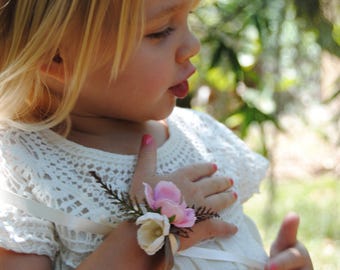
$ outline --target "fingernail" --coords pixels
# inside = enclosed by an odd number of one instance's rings
[[[277,265],[277,264],[274,263],[270,263],[269,268],[269,270],[278,270],[279,269]]]
[[[233,192],[233,197],[234,195],[235,200],[237,200],[238,196],[236,192]]]
[[[234,180],[230,178],[229,181],[231,186],[235,185],[234,184]]]
[[[238,229],[238,227],[234,225],[232,225],[232,233],[235,234],[237,233]]]
[[[148,145],[152,143],[153,139],[154,138],[150,135],[148,134],[144,134],[146,135],[143,135],[142,140],[142,145]]]
[[[217,171],[218,168],[216,164],[212,164],[213,170],[216,171]]]

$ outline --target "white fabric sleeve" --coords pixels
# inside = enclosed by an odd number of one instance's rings
[[[49,221],[31,216],[20,210],[8,204],[2,204],[0,208],[0,246],[6,249],[11,250],[16,252],[43,255],[47,255],[53,261],[59,249],[55,234],[54,225]],[[0,150],[0,188],[12,192],[21,196],[33,200],[37,200],[33,194],[34,188],[30,181],[34,176],[31,169],[28,165],[29,155],[22,149],[16,152],[11,150],[20,149],[10,145],[6,145],[6,141],[2,140]]]
[[[227,147],[230,154],[234,157],[237,163],[235,165],[240,179],[240,183],[238,183],[238,192],[239,198],[242,203],[249,199],[255,192],[258,192],[261,180],[265,177],[269,164],[268,160],[261,155],[253,151],[234,133],[223,124],[217,121],[209,115],[205,114],[199,113],[203,121],[206,122],[207,127],[212,135],[211,141],[212,151],[222,153]],[[226,158],[226,162],[229,162]]]
[[[0,246],[6,249],[21,253],[43,255],[49,256],[51,260],[54,261],[59,246],[55,240],[55,236],[53,232],[54,228],[50,222],[30,216],[20,210],[8,205],[2,205],[0,212]]]

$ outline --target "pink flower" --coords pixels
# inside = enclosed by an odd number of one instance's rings
[[[192,227],[196,221],[195,212],[193,208],[188,208],[186,204],[182,199],[181,193],[177,186],[171,182],[164,181],[160,181],[155,187],[153,191],[151,186],[144,182],[145,190],[145,194],[147,202],[151,209],[156,210],[154,211],[160,210],[160,214],[167,216],[171,220],[171,224],[175,225],[177,227]]]

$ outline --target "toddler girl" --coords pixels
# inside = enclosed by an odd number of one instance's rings
[[[235,203],[221,212],[221,219],[237,225],[238,233],[232,237],[214,238],[182,251],[175,256],[174,269],[262,269],[267,259],[256,228],[243,213],[241,205],[257,191],[260,179],[265,175],[267,161],[251,151],[229,130],[205,114],[185,109],[175,108],[176,99],[188,95],[188,78],[196,71],[189,59],[199,51],[199,43],[191,33],[187,24],[187,16],[197,3],[192,0],[143,1],[127,0],[26,0],[0,1],[0,152],[1,196],[4,201],[0,211],[0,257],[7,259],[11,256],[22,258],[20,254],[38,254],[26,260],[14,260],[13,269],[19,269],[19,262],[40,266],[34,269],[87,269],[93,260],[109,252],[113,233],[104,240],[103,235],[126,218],[108,199],[105,192],[90,172],[95,172],[105,184],[116,190],[128,191],[131,184],[141,137],[145,134],[144,145],[151,143],[151,135],[158,148],[157,175],[170,175],[178,169],[196,163],[217,164],[203,174],[197,174],[191,181],[212,179],[219,187],[210,187],[210,191],[201,188],[191,202],[196,203],[199,197],[207,197],[214,206],[217,200],[227,206],[238,197]],[[139,193],[142,185],[137,185],[134,192]],[[233,193],[229,188],[232,183],[229,178],[233,179]]]

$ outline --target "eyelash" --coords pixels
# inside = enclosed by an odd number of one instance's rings
[[[153,33],[147,35],[147,38],[154,39],[161,39],[165,38],[171,34],[175,29],[171,27],[169,27],[165,29],[164,30],[159,32]]]

